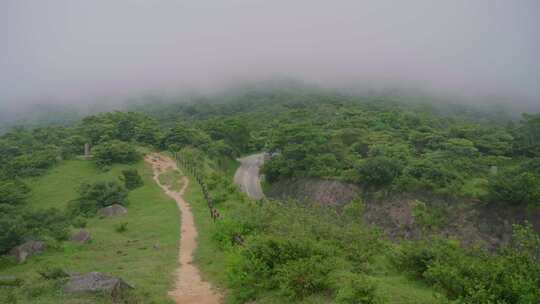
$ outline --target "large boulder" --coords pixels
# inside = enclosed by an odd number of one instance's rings
[[[71,236],[70,240],[73,242],[80,243],[86,243],[91,240],[91,236],[89,232],[90,231],[84,230],[86,229],[81,229],[80,231]]]
[[[10,252],[11,255],[15,256],[15,257],[19,263],[23,263],[26,259],[29,256],[41,253],[42,252],[46,249],[46,244],[43,242],[30,240],[18,246],[13,248]]]
[[[126,291],[134,287],[122,280],[122,279],[96,272],[92,272],[85,274],[72,274],[64,287],[64,291],[68,293],[77,293],[94,292],[105,293],[111,296],[115,299],[121,298]]]
[[[98,211],[99,214],[106,217],[112,217],[121,216],[127,214],[128,210],[124,207],[121,205],[117,204],[113,204],[113,205],[103,208]]]

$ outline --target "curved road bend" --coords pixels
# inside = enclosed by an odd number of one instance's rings
[[[265,153],[259,153],[242,158],[238,159],[241,163],[240,167],[237,170],[234,177],[234,181],[241,189],[244,192],[251,198],[256,199],[260,199],[264,197],[260,181],[259,170],[264,162]]]

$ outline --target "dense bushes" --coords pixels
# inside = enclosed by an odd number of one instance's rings
[[[346,273],[338,276],[335,280],[336,288],[337,292],[335,298],[335,304],[370,304],[383,303],[376,295],[376,284],[365,276],[352,273]]]
[[[285,263],[277,268],[276,276],[281,292],[290,299],[301,299],[314,294],[323,294],[332,292],[331,286],[329,280],[329,276],[332,271],[339,266],[335,265],[337,262],[336,260],[327,256],[316,255],[312,255],[306,258],[294,259]]]
[[[118,141],[117,139],[112,141],[103,143],[94,147],[93,152],[94,158],[99,167],[103,167],[108,166],[114,163],[119,163],[128,164],[137,162],[141,157],[137,151],[134,145],[127,142]]]
[[[0,204],[11,204],[15,205],[22,204],[25,200],[30,189],[21,181],[17,180],[4,181],[0,180]]]
[[[85,183],[81,185],[78,191],[79,197],[75,200],[70,202],[69,207],[73,215],[77,215],[79,214],[87,216],[93,215],[101,208],[116,204],[126,205],[127,203],[128,190],[116,181],[102,181],[91,184]]]
[[[399,268],[408,272],[430,284],[443,290],[451,300],[455,300],[459,303],[476,303],[480,304],[497,303],[515,304],[513,303],[538,303],[540,299],[540,265],[537,260],[540,250],[540,240],[530,226],[516,226],[512,242],[502,247],[495,254],[476,248],[464,248],[451,241],[440,239],[429,241],[403,243],[394,259]]]
[[[488,194],[491,201],[496,202],[501,202],[513,204],[527,204],[533,206],[540,206],[540,179],[539,175],[529,172],[519,170],[508,170],[490,178],[488,186]]]
[[[84,136],[90,144],[95,145],[114,140],[125,141],[135,141],[143,144],[158,145],[162,136],[157,121],[145,115],[131,112],[111,112],[85,117],[81,123],[82,128],[80,134]]]
[[[329,274],[336,269],[342,269],[343,265],[338,265],[341,261],[332,255],[333,250],[330,246],[326,247],[308,239],[287,239],[274,236],[253,236],[240,250],[237,257],[236,263],[231,265],[229,272],[231,287],[235,288],[237,300],[241,301],[251,299],[259,293],[276,289],[282,295],[290,299],[301,299],[314,294],[331,294],[332,290],[329,280]]]
[[[9,250],[27,240],[32,239],[52,238],[58,240],[64,240],[68,237],[70,221],[68,216],[63,212],[57,209],[37,210],[30,210],[26,208],[16,207],[4,204],[0,204],[0,254],[7,253]]]
[[[359,170],[359,180],[368,185],[379,186],[384,186],[389,184],[393,182],[395,178],[399,176],[401,169],[398,163],[391,159],[384,157],[376,157],[367,159],[360,167]]]
[[[347,213],[339,216],[327,209],[309,208],[294,203],[282,204],[266,201],[264,205],[245,205],[232,211],[227,218],[217,223],[213,238],[229,255],[229,266],[227,272],[233,300],[239,302],[255,299],[270,292],[289,301],[297,301],[314,296],[339,299],[340,303],[375,303],[375,285],[371,283],[357,287],[354,282],[369,282],[362,274],[370,271],[373,257],[381,251],[382,247],[376,233],[357,222],[359,215]]]
[[[20,211],[15,209],[13,206],[2,204],[0,206],[0,254],[6,253],[12,248],[17,245],[23,240],[26,233],[22,223],[20,222],[21,218]]]
[[[125,188],[129,190],[133,190],[134,189],[142,186],[143,185],[143,181],[141,177],[136,169],[127,169],[122,171],[121,181],[122,180],[123,180]]]
[[[422,190],[426,190],[441,193],[451,193],[456,194],[456,188],[459,189],[463,183],[462,179],[459,174],[452,170],[447,168],[443,163],[432,160],[416,160],[410,162],[404,170],[402,176],[396,183],[399,189],[407,191]]]

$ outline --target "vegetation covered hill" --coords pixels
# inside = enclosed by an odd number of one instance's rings
[[[538,187],[528,186],[536,184],[537,164],[540,153],[539,134],[540,118],[536,115],[524,115],[519,121],[498,112],[486,113],[463,106],[437,106],[424,103],[409,103],[371,98],[362,98],[317,91],[297,92],[286,91],[250,92],[237,96],[214,100],[195,100],[191,104],[151,105],[137,108],[169,122],[186,120],[207,133],[213,141],[224,142],[223,151],[231,155],[262,150],[279,153],[265,167],[266,176],[270,182],[289,177],[313,177],[344,180],[370,187],[384,187],[399,191],[426,191],[514,204],[535,204],[538,200]],[[520,191],[506,191],[511,179],[516,184],[527,185]],[[204,136],[199,136],[199,142],[191,143],[197,146],[204,144]],[[490,179],[495,169],[498,177]]]
[[[539,237],[522,218],[507,218],[514,225],[512,238],[498,242],[496,247],[457,241],[443,229],[448,223],[449,213],[431,203],[443,200],[448,207],[469,205],[480,211],[488,205],[503,210],[517,207],[524,213],[536,211],[540,204],[540,115],[529,114],[517,120],[497,112],[485,113],[469,108],[351,96],[313,89],[250,91],[198,99],[185,103],[137,105],[132,112],[105,113],[87,117],[71,127],[16,128],[0,136],[0,254],[28,239],[42,239],[55,244],[55,250],[16,266],[10,258],[2,258],[2,273],[19,274],[31,282],[16,289],[0,286],[0,291],[10,299],[31,299],[25,288],[44,281],[34,271],[46,262],[60,258],[91,255],[93,246],[103,245],[105,252],[118,249],[100,241],[140,237],[141,242],[175,242],[177,225],[164,198],[150,182],[141,163],[140,147],[179,152],[205,177],[214,202],[224,217],[214,224],[209,220],[197,185],[188,189],[187,200],[193,204],[201,242],[196,258],[205,276],[229,290],[228,302],[377,303],[537,303],[540,299]],[[337,180],[361,188],[361,196],[335,209],[318,204],[274,201],[251,202],[231,184],[231,165],[236,157],[256,151],[269,151],[273,157],[262,168],[269,186],[292,179]],[[388,238],[386,232],[364,218],[368,204],[406,194],[414,199],[414,221],[422,224],[422,232],[411,237]],[[134,279],[139,286],[157,282],[137,290],[140,296],[160,301],[158,294],[165,295],[166,272],[139,278],[136,271],[168,267],[169,249],[163,249],[166,259],[148,262],[145,255],[152,251],[147,247],[136,254],[126,251],[126,268],[114,270],[88,262],[70,264],[84,272],[93,267]],[[115,203],[128,205],[127,232],[113,232],[114,220],[100,220],[96,214],[97,210]],[[81,249],[63,241],[83,221],[96,233],[96,241]],[[127,165],[143,175],[144,186],[135,189],[128,180],[137,174],[120,172]],[[93,160],[75,160],[82,154],[85,142],[92,146]],[[36,293],[36,299],[56,299],[56,292]],[[168,207],[156,210],[155,203]],[[161,228],[149,228],[158,221]]]

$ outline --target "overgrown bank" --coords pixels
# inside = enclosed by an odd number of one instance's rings
[[[217,206],[224,217],[210,229],[202,229],[203,245],[198,260],[207,275],[230,289],[229,300],[232,304],[255,300],[259,303],[281,303],[285,302],[322,303],[330,301],[341,303],[488,303],[491,299],[503,299],[507,303],[534,303],[540,297],[538,276],[540,268],[536,258],[540,245],[538,237],[529,227],[515,226],[512,242],[493,253],[481,248],[464,246],[451,239],[428,234],[419,240],[400,243],[390,243],[381,230],[366,226],[362,216],[364,206],[360,200],[348,204],[340,211],[318,205],[298,204],[292,201],[281,203],[274,201],[252,202],[230,187],[230,181],[218,171],[211,161],[200,162],[213,186],[211,193],[222,198]],[[208,214],[202,210],[198,213],[198,219],[203,226],[210,224]],[[204,206],[201,195],[191,192],[191,200]],[[216,256],[209,254],[217,250],[223,252]]]

